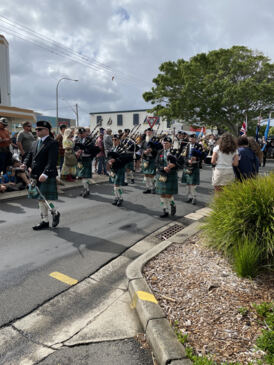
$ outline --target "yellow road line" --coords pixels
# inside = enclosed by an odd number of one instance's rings
[[[158,304],[158,302],[154,295],[148,292],[142,291],[136,291],[134,294],[134,296],[131,303],[131,308],[134,309],[136,307],[137,299],[144,301],[152,302],[153,303]]]
[[[52,277],[56,279],[69,285],[75,285],[77,282],[78,284],[78,280],[72,278],[59,272],[51,272],[53,273],[48,274]]]

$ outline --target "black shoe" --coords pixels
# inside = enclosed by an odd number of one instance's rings
[[[52,226],[53,228],[58,226],[58,225],[60,221],[60,214],[58,211],[53,214],[52,215],[53,219],[52,220]]]
[[[128,186],[128,184],[129,183],[125,182],[121,185],[124,186]]]
[[[176,205],[171,205],[171,216],[174,216],[176,213]]]
[[[118,199],[116,206],[117,204],[117,206],[121,206],[123,202],[123,199]]]
[[[156,194],[156,189],[154,187],[151,191],[152,194]]]
[[[117,205],[118,201],[118,199],[115,199],[112,203],[112,205]]]
[[[164,208],[163,213],[164,214],[160,215],[160,218],[165,218],[169,216],[169,214]]]
[[[196,198],[193,198],[192,200],[192,204],[195,205],[196,205]]]
[[[143,191],[143,194],[151,194],[151,190],[150,189],[146,189],[148,190]]]
[[[131,179],[131,184],[134,184],[135,182],[135,180],[133,179]]]
[[[189,203],[191,203],[193,199],[192,198],[188,198],[186,202]]]
[[[38,224],[32,227],[34,231],[35,230],[37,231],[39,230],[48,229],[49,227],[49,222],[45,222],[43,221]]]
[[[86,190],[82,192],[81,196],[84,198],[88,196],[89,194],[90,196],[90,194],[89,190]]]

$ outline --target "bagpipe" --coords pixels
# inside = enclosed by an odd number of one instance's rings
[[[100,148],[99,147],[95,145],[94,138],[91,137],[91,136],[87,136],[89,137],[86,137],[84,142],[75,140],[75,151],[80,150],[84,151],[85,154],[90,155],[91,158],[94,158],[100,152]]]

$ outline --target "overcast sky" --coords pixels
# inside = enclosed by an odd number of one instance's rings
[[[261,51],[274,62],[274,0],[79,0],[0,0],[0,34],[4,35],[9,43],[11,80],[11,94],[12,106],[27,108],[49,115],[56,115],[56,87],[58,80],[63,77],[80,80],[77,82],[62,80],[59,85],[59,116],[73,118],[76,102],[79,106],[79,115],[81,124],[88,124],[90,112],[149,108],[142,98],[142,93],[151,89],[153,79],[158,73],[158,67],[162,62],[182,58],[187,60],[195,54],[221,48],[229,48],[234,45],[242,45]]]

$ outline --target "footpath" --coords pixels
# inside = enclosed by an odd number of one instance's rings
[[[143,276],[142,270],[146,263],[173,243],[183,243],[200,230],[201,220],[210,213],[210,209],[206,207],[198,210],[166,225],[159,230],[144,238],[107,265],[97,272],[38,308],[28,315],[0,329],[0,364],[15,365],[48,364],[62,365],[115,364],[166,365],[190,365],[191,361],[186,356],[184,348],[178,341],[155,297],[149,287]],[[153,354],[153,360],[143,346],[146,341],[140,340],[139,349],[135,348],[131,340],[138,337],[143,332]],[[88,306],[89,298],[96,296],[99,290],[104,292],[103,299],[92,308]],[[1,194],[0,200],[13,199],[26,194],[26,191]],[[117,358],[111,353],[112,359],[108,352],[115,341],[120,341]],[[60,189],[65,190],[81,186],[81,182],[67,183]],[[107,178],[94,175],[94,183],[100,183],[107,182]],[[59,313],[66,313],[66,320],[58,320]],[[132,354],[130,360],[123,356],[126,351]],[[75,308],[81,308],[81,312],[71,310]],[[138,356],[134,356],[135,350]]]

